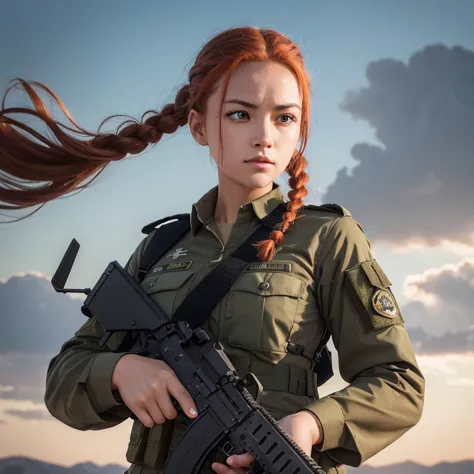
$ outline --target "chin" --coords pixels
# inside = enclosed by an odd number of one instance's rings
[[[255,189],[261,189],[266,187],[272,184],[274,180],[273,176],[266,174],[262,173],[260,174],[251,176],[246,179],[241,181],[241,184],[248,188]]]

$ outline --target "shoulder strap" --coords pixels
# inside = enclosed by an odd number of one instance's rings
[[[151,237],[143,255],[140,260],[140,264],[137,277],[139,282],[142,282],[149,270],[154,264],[164,253],[170,249],[172,245],[186,234],[190,229],[190,225],[189,214],[179,214],[161,219],[145,226],[141,231],[148,234],[158,225],[173,219],[178,219],[177,221],[163,225],[157,229]]]
[[[320,210],[330,212],[335,212],[341,215],[346,216],[351,216],[351,212],[349,210],[342,206],[334,203],[327,203],[318,206],[314,205],[305,205],[304,207],[305,209]]]
[[[273,211],[262,220],[259,228],[233,253],[228,257],[219,263],[214,269],[201,280],[178,307],[173,317],[174,320],[184,320],[194,329],[200,326],[207,319],[214,308],[233,284],[246,269],[249,263],[256,259],[257,250],[254,244],[260,241],[268,238],[269,231],[273,230],[276,224],[280,223],[286,210],[286,206],[283,202]]]
[[[149,224],[148,224],[142,228],[142,233],[147,234],[151,233],[157,226],[163,223],[177,219],[177,220],[181,220],[186,219],[189,221],[190,216],[189,212],[188,214],[177,214],[163,218],[160,219]]]

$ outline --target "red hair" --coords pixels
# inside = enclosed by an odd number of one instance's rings
[[[173,103],[165,105],[161,111],[148,111],[143,114],[140,121],[130,118],[118,126],[115,134],[90,132],[80,127],[73,119],[62,102],[51,89],[41,83],[15,79],[28,94],[36,110],[24,108],[5,108],[5,100],[13,85],[6,89],[0,112],[0,199],[0,209],[13,210],[40,205],[36,212],[47,202],[76,190],[82,190],[93,182],[109,162],[121,160],[130,154],[138,154],[161,139],[164,133],[172,135],[179,127],[186,126],[190,109],[204,113],[207,99],[215,89],[219,81],[223,78],[221,108],[231,75],[240,63],[251,61],[275,61],[287,67],[297,79],[302,97],[302,116],[299,149],[295,151],[286,170],[290,177],[288,182],[291,188],[287,210],[280,225],[270,233],[268,240],[258,243],[258,258],[263,261],[271,260],[274,256],[276,246],[282,242],[284,235],[303,208],[303,198],[307,195],[306,184],[309,176],[305,173],[307,162],[303,155],[309,134],[310,94],[310,81],[299,49],[289,38],[273,30],[242,27],[229,29],[215,36],[202,48],[189,72],[187,84],[180,88]],[[52,96],[75,128],[70,127],[54,120],[32,86],[40,88]],[[52,141],[28,126],[6,115],[13,113],[25,113],[41,119],[50,129],[57,141]],[[28,133],[38,140],[34,140],[17,131],[15,127]],[[84,140],[73,137],[67,130],[88,138]],[[45,183],[40,186],[28,188],[27,183]],[[106,118],[100,126],[115,115]]]

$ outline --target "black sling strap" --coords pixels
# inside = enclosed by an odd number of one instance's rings
[[[174,320],[186,320],[193,329],[199,327],[209,316],[211,312],[233,284],[246,269],[251,262],[256,260],[257,249],[251,244],[267,239],[270,231],[274,229],[276,224],[282,221],[286,206],[282,203],[263,219],[258,229],[234,252],[228,257],[219,263],[193,290],[178,307],[173,317]],[[158,225],[176,219],[178,221],[169,223],[159,228],[152,237],[141,259],[137,278],[140,283],[151,268],[162,256],[166,252],[190,230],[189,214],[177,214],[149,224],[142,229],[145,234],[150,232]],[[326,329],[312,359],[316,362],[315,371],[318,375],[318,387],[332,377],[331,354],[326,345],[330,337],[330,333]],[[291,349],[291,342],[287,349]]]
[[[272,212],[262,219],[260,227],[233,253],[218,264],[209,274],[204,277],[178,307],[173,317],[174,320],[178,320],[187,321],[191,328],[195,329],[203,324],[217,304],[223,297],[233,284],[247,268],[250,262],[254,261],[257,257],[257,250],[254,244],[260,241],[268,239],[269,232],[274,230],[276,224],[282,221],[283,215],[286,210],[285,204],[279,204]]]
[[[239,248],[228,257],[222,261],[207,275],[201,281],[184,300],[177,309],[173,317],[174,320],[186,320],[190,326],[194,329],[202,325],[216,305],[248,266],[248,264],[257,258],[257,249],[252,245],[262,240],[266,240],[269,234],[282,219],[287,207],[283,202],[261,220],[261,225]],[[138,281],[142,281],[150,269],[172,245],[187,233],[190,229],[189,214],[179,214],[153,223],[149,226],[144,227],[143,231],[150,231],[155,225],[174,219],[179,219],[175,222],[169,223],[159,228],[152,237],[141,260],[138,272]]]

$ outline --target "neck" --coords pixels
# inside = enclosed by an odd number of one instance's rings
[[[221,223],[234,223],[237,219],[237,215],[240,207],[245,204],[250,202],[270,192],[273,188],[273,182],[263,188],[247,188],[231,180],[219,173],[218,195],[214,215],[214,221]]]

